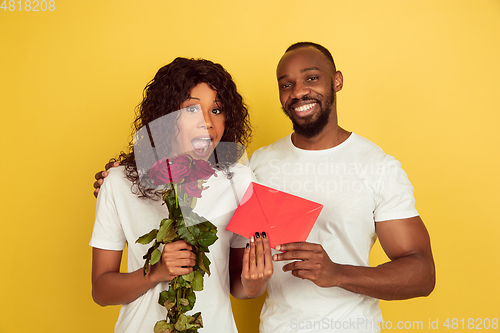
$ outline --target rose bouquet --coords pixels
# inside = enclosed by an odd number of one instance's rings
[[[203,184],[213,175],[217,176],[211,164],[207,161],[195,159],[186,154],[176,157],[170,161],[166,158],[155,163],[151,169],[149,174],[155,185],[168,184],[163,191],[163,200],[168,208],[169,214],[168,218],[162,220],[158,229],[154,229],[150,232],[138,238],[136,242],[142,244],[154,243],[145,254],[144,275],[148,272],[150,265],[156,264],[161,258],[162,253],[159,248],[161,244],[166,244],[182,239],[192,246],[197,259],[192,271],[188,274],[175,277],[170,283],[169,289],[161,292],[158,303],[167,309],[167,318],[157,322],[154,328],[154,333],[193,333],[203,326],[201,312],[191,315],[185,315],[187,311],[193,309],[196,299],[195,291],[203,291],[203,277],[205,273],[210,274],[209,266],[210,262],[206,255],[209,251],[209,247],[218,239],[216,226],[193,211],[197,198],[201,198],[201,194],[204,189]]]

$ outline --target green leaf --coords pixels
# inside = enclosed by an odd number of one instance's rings
[[[144,260],[145,258],[145,263],[143,267],[143,272],[145,277],[146,276],[149,270],[152,253],[159,247],[160,243],[155,242],[148,250],[146,254],[143,257]]]
[[[161,242],[165,244],[167,244],[173,241],[177,238],[179,237],[175,229],[170,229],[167,233],[165,237],[163,238]]]
[[[169,299],[168,291],[166,290],[165,290],[160,293],[160,294],[158,302],[160,305],[165,306],[165,304]]]
[[[162,252],[161,254],[161,252],[157,247],[153,252],[151,256],[151,260],[150,264],[153,265],[154,265],[160,260]]]
[[[198,312],[192,316],[194,319],[193,326],[199,328],[203,328],[203,323],[201,315],[201,312]]]
[[[171,228],[174,221],[170,219],[163,219],[160,224],[160,228],[157,234],[156,238],[158,242],[162,242]]]
[[[209,231],[206,231],[201,234],[198,239],[198,243],[202,246],[207,247],[213,244],[218,238],[215,234]]]
[[[210,261],[204,252],[200,252],[198,256],[198,260],[197,261],[200,268],[201,269],[209,275],[210,275],[210,271],[209,264],[210,266]]]
[[[176,294],[172,286],[170,285],[168,290],[161,292],[160,295],[158,303],[166,308],[167,310],[168,311],[175,306],[176,302]]]
[[[206,231],[217,231],[217,227],[209,221],[201,217],[199,217],[205,221],[206,222],[201,223],[201,226],[202,224],[205,229],[206,227]]]
[[[173,333],[174,329],[174,325],[166,322],[166,320],[161,320],[156,323],[154,327],[154,333]]]
[[[177,231],[180,237],[188,243],[192,245],[196,245],[196,241],[194,236],[191,234],[190,230],[186,226],[183,219],[178,219],[177,222],[177,226],[176,224]]]
[[[186,291],[185,298],[189,301],[189,305],[184,309],[187,311],[191,310],[194,306],[196,300],[196,296],[195,292],[191,289],[189,289]]]
[[[144,245],[149,244],[152,240],[156,238],[158,230],[156,229],[154,229],[149,232],[149,233],[142,236],[137,239],[136,242]]]
[[[192,282],[191,283],[192,289],[195,291],[199,291],[203,290],[203,276],[200,272],[196,271],[195,273],[194,271],[194,278]]]
[[[178,318],[177,322],[174,325],[175,329],[179,331],[183,331],[187,329],[188,319],[185,315],[181,313]]]
[[[193,280],[194,276],[194,271],[191,271],[190,273],[183,275],[182,274],[182,278],[186,281],[191,282]]]
[[[146,259],[145,263],[143,267],[143,275],[146,276],[149,270],[149,259]]]
[[[179,298],[179,304],[185,307],[189,305],[189,300],[185,298],[181,298],[180,300]]]

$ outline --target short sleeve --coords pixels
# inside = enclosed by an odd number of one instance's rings
[[[126,237],[120,222],[115,202],[112,193],[112,182],[110,178],[101,188],[97,199],[95,219],[94,228],[90,242],[90,246],[106,250],[114,250],[118,251],[123,250],[126,244]]]
[[[415,207],[414,189],[402,167],[400,162],[395,159],[392,156],[386,155],[383,169],[376,185],[377,190],[376,207],[374,213],[374,218],[376,222],[398,219],[403,219],[418,216],[418,213]]]

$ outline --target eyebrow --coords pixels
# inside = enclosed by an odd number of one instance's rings
[[[196,100],[201,101],[201,99],[197,97],[195,97],[189,96],[187,100]],[[216,103],[220,103],[220,100],[216,99],[212,102]]]
[[[320,68],[319,68],[315,66],[311,67],[305,68],[300,71],[302,73],[309,71],[312,71],[316,70],[320,71]],[[282,80],[283,79],[288,77],[290,75],[286,74],[284,75],[283,75],[279,77],[278,76],[278,81]]]

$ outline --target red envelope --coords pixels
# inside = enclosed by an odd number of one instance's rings
[[[323,205],[288,193],[277,190],[252,182],[246,191],[240,203],[226,229],[249,239],[256,232],[265,232],[273,249],[276,245],[294,242],[305,241],[322,209]]]

